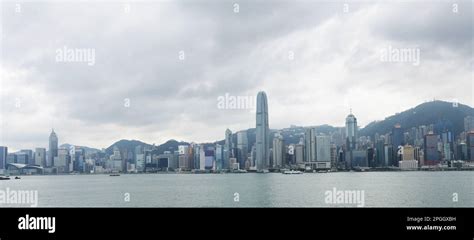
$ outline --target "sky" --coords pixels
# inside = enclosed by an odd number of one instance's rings
[[[469,1],[239,1],[204,0],[200,1],[96,1],[1,2],[1,75],[0,144],[14,150],[47,147],[49,134],[53,127],[61,142],[104,149],[119,139],[136,139],[149,143],[161,144],[170,139],[198,142],[211,142],[222,139],[227,128],[236,131],[255,127],[255,101],[258,91],[265,91],[268,97],[270,129],[279,129],[292,125],[307,126],[327,124],[341,127],[351,108],[361,126],[434,99],[457,102],[474,107],[473,2]],[[231,105],[235,98],[246,100],[250,104]]]

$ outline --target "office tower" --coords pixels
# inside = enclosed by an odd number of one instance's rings
[[[296,164],[303,164],[304,162],[304,145],[300,143],[295,145],[295,158]]]
[[[466,137],[467,157],[467,161],[474,161],[474,132],[469,132]]]
[[[52,131],[49,137],[49,151],[48,160],[46,164],[47,166],[45,167],[50,167],[54,165],[54,160],[58,155],[58,138],[55,132],[54,133],[54,129],[52,129]]]
[[[221,145],[220,144],[216,144],[215,158],[216,166],[216,170],[221,170],[223,169],[224,155],[224,147]]]
[[[56,168],[58,173],[62,173],[69,172],[69,164],[70,160],[69,149],[65,148],[59,148],[57,151],[58,155],[53,161],[55,169]]]
[[[355,150],[351,151],[352,154],[351,167],[368,167],[367,151],[363,150]],[[348,157],[347,155],[346,157]]]
[[[415,148],[414,148],[410,145],[405,145],[403,148],[402,160],[404,161],[407,160],[416,160],[415,157]]]
[[[8,152],[8,147],[4,146],[0,146],[0,170],[5,169],[6,169],[7,160]]]
[[[385,144],[384,147],[384,159],[383,166],[395,166],[394,159],[393,160],[394,152],[393,146],[389,144]]]
[[[35,162],[34,164],[39,166],[43,166],[44,167],[46,163],[46,149],[44,148],[36,148],[35,151],[35,156],[34,158]]]
[[[312,127],[310,128],[305,129],[304,139],[305,145],[304,143],[305,157],[304,155],[305,162],[315,162],[317,157],[316,154],[316,129]]]
[[[338,157],[337,148],[336,144],[331,144],[330,151],[331,164],[331,168],[335,169],[337,165],[337,159]]]
[[[438,151],[438,135],[436,135],[431,132],[424,136],[424,164],[427,165],[435,165],[439,163],[441,159],[440,158],[440,154]]]
[[[464,130],[465,132],[469,132],[474,131],[474,116],[468,116],[464,118]]]
[[[286,154],[285,153],[284,141],[282,136],[278,133],[277,133],[273,139],[273,165],[272,167],[276,169],[282,168],[283,164],[283,159]]]
[[[396,124],[392,129],[391,142],[394,149],[396,149],[400,146],[403,146],[404,144],[404,136],[403,131],[400,124]]]
[[[19,151],[21,152],[16,153],[16,163],[25,164],[29,164],[29,155],[27,153],[23,152]]]
[[[268,110],[268,106],[267,97],[265,92],[259,92],[257,96],[256,119],[256,165],[257,171],[263,171],[268,169],[269,157],[269,150],[270,146],[269,139],[269,131]]]
[[[317,158],[316,156],[316,161],[321,162],[330,162],[331,160],[331,154],[330,150],[331,146],[330,144],[330,140],[329,136],[316,136],[316,152]]]
[[[237,158],[241,168],[244,168],[246,162],[248,157],[248,137],[247,132],[248,131],[245,130],[237,132],[237,144],[238,154]]]
[[[24,163],[27,164],[34,164],[34,154],[32,150],[27,149],[24,149],[20,150],[21,155],[22,154],[25,154],[26,155],[26,159]]]
[[[331,152],[330,137],[328,136],[316,136],[316,168],[319,169],[329,169],[331,166]]]
[[[356,117],[352,114],[352,110],[349,115],[346,118],[346,147],[348,151],[354,150],[357,149],[357,145],[358,131],[357,121]]]
[[[201,170],[205,170],[206,165],[205,162],[206,158],[204,146],[200,146],[199,151],[200,149],[199,154],[199,169]]]
[[[230,129],[226,129],[225,134],[224,153],[224,161],[223,168],[227,169],[229,168],[228,164],[229,162],[229,158],[234,157],[233,150],[232,133]]]
[[[379,140],[376,142],[375,149],[375,165],[378,167],[386,166],[385,159],[384,148],[384,144],[385,146],[384,140]]]
[[[73,160],[73,170],[79,172],[84,172],[85,168],[85,150],[82,148],[74,146],[71,146],[70,153],[71,153],[71,157]]]
[[[251,156],[251,166],[256,168],[256,144],[254,144],[251,149],[250,158]]]
[[[371,167],[376,167],[375,156],[375,149],[371,147],[370,147],[368,148],[367,149],[367,156],[368,166]]]
[[[291,165],[296,163],[295,152],[295,144],[289,144],[287,147],[287,152],[286,150],[287,156],[287,162],[290,166]]]

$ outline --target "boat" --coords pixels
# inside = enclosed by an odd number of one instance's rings
[[[303,172],[295,170],[288,170],[281,172],[284,174],[289,174],[287,175],[294,174],[303,174]]]
[[[120,176],[120,174],[111,174],[108,176]]]
[[[18,176],[16,176],[15,179],[22,179]]]
[[[11,178],[7,177],[0,176],[0,180],[11,180],[9,179]]]

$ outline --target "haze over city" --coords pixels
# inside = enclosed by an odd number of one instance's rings
[[[433,99],[457,102],[473,106],[472,8],[468,1],[460,1],[455,12],[451,3],[368,3],[354,2],[349,4],[321,2],[251,2],[211,1],[207,4],[196,4],[188,1],[166,2],[145,2],[127,5],[112,2],[92,3],[21,3],[20,9],[14,2],[2,3],[2,61],[0,145],[7,145],[13,150],[47,146],[49,133],[53,127],[59,134],[60,142],[103,148],[122,138],[160,144],[169,139],[200,142],[211,142],[223,139],[225,129],[239,130],[255,127],[255,112],[250,109],[223,109],[218,107],[218,98],[225,95],[255,98],[259,90],[267,92],[270,129],[276,129],[296,125],[308,126],[326,124],[344,127],[344,120],[352,107],[360,127]],[[390,49],[414,50],[411,59],[385,61],[381,55]],[[67,61],[66,51],[84,48],[94,53],[92,61]]]

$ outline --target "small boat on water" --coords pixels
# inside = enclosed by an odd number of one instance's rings
[[[287,170],[281,173],[285,174],[289,174],[287,175],[296,174],[303,174],[303,172],[294,170]]]
[[[18,176],[16,176],[15,179],[22,179]]]
[[[9,179],[11,178],[7,177],[0,176],[0,180],[11,180]]]
[[[120,176],[120,174],[111,174],[108,176]]]

